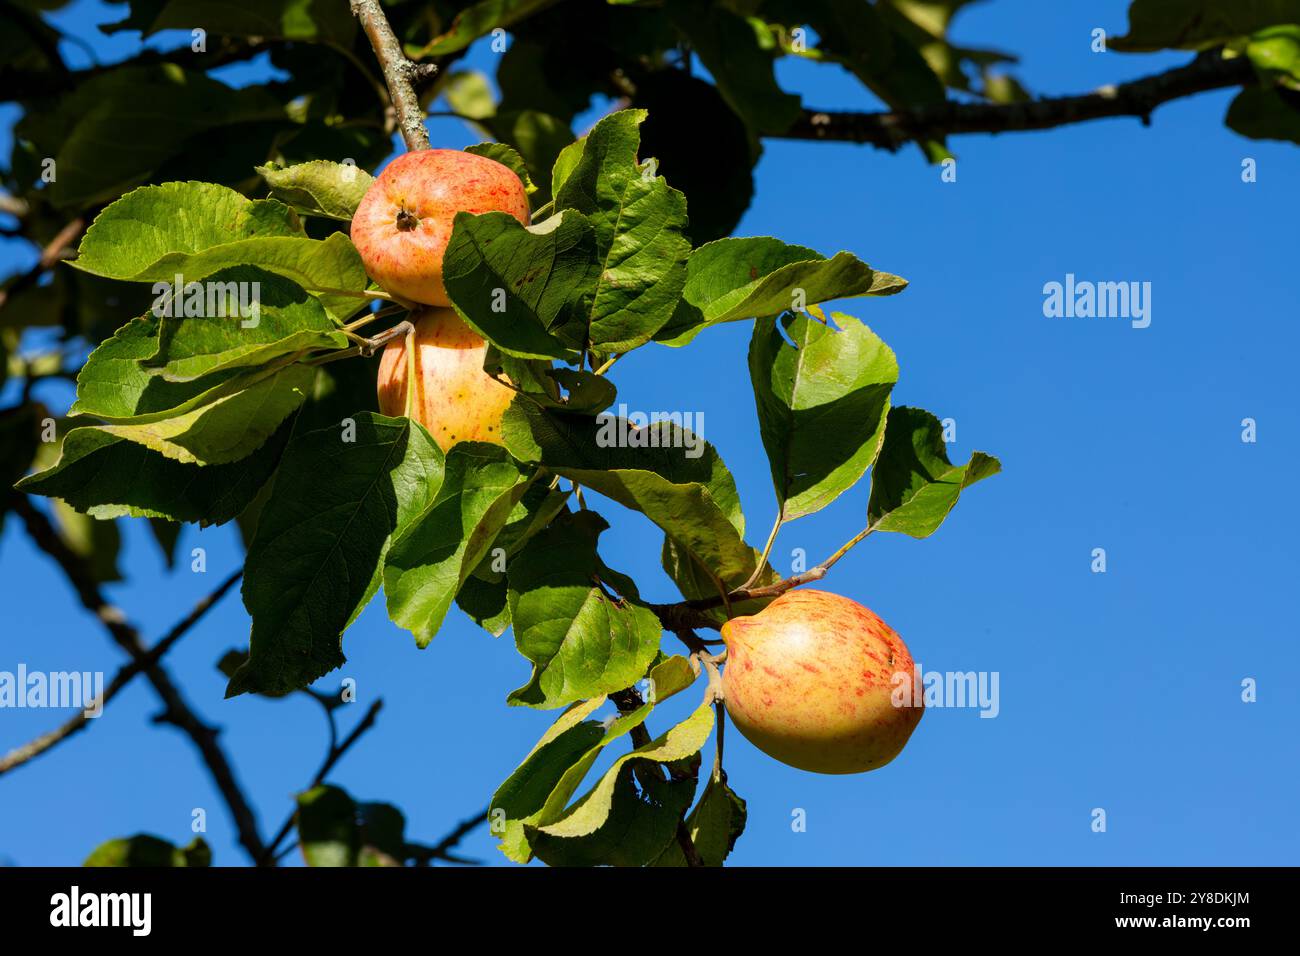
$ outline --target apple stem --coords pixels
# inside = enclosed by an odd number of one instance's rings
[[[712,772],[713,781],[720,784],[725,783],[725,773],[722,766],[724,747],[724,735],[726,719],[726,711],[722,700],[715,700],[716,724],[715,754]]]
[[[674,604],[650,606],[667,629],[676,630],[682,627],[708,627],[717,628],[717,624],[701,612],[721,606],[730,611],[731,603],[771,597],[778,597],[795,588],[824,578],[835,563],[876,529],[869,525],[821,563],[807,570],[763,587],[743,587],[712,597],[685,601]]]
[[[394,304],[385,307],[344,325],[342,329],[346,332],[351,332],[377,320],[406,310],[403,305]]]
[[[357,357],[364,354],[363,348],[359,346],[332,352],[306,362],[303,364],[314,367],[345,359]]]
[[[416,350],[415,327],[411,322],[403,322],[407,327],[405,339],[407,378],[404,410],[404,414],[409,420],[412,416],[416,382]]]

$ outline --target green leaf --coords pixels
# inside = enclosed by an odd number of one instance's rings
[[[386,556],[383,577],[388,613],[393,622],[413,633],[419,647],[425,647],[437,633],[453,601],[474,568],[483,560],[532,480],[501,447],[483,443],[464,443],[454,446],[446,455],[444,476],[436,496],[425,511],[411,521],[403,534],[395,539]]]
[[[609,526],[595,512],[583,511],[557,520],[530,541],[508,565],[509,605],[518,651],[534,665],[529,682],[509,694],[509,703],[549,709],[628,687],[644,674],[658,651],[662,627],[654,613],[625,596],[614,597],[606,585],[610,585],[596,551],[597,536]]]
[[[787,314],[780,320],[785,336],[778,329],[775,317],[757,321],[749,349],[749,366],[755,394],[761,433],[783,519],[792,520],[822,509],[859,480],[874,461],[884,439],[890,393],[899,376],[895,355],[869,328],[851,316],[834,313],[839,331],[806,315]]]
[[[335,786],[320,785],[298,795],[295,821],[304,858],[308,865],[314,867],[357,867],[361,846],[360,833],[357,823],[357,804],[347,792]]]
[[[456,605],[478,625],[495,637],[500,637],[511,625],[508,601],[508,589],[505,580],[490,581],[474,576],[469,576],[456,595]]]
[[[80,243],[77,267],[96,275],[131,279],[169,255],[198,253],[209,248],[257,236],[256,227],[267,225],[262,217],[250,213],[254,201],[225,186],[195,182],[175,182],[137,188],[104,208],[93,222]],[[174,278],[162,269],[161,278]],[[280,235],[295,235],[286,229]]]
[[[884,443],[872,473],[872,485],[868,508],[868,523],[874,530],[902,532],[917,539],[927,537],[937,529],[957,502],[962,491],[971,484],[999,472],[1001,467],[998,459],[976,451],[966,465],[954,466],[949,462],[943,437],[943,426],[935,416],[921,409],[899,406],[889,411]]]
[[[720,5],[692,3],[685,0],[670,0],[666,7],[673,24],[690,40],[692,52],[698,55],[729,105],[757,133],[778,134],[787,131],[800,115],[801,97],[783,91],[775,78],[773,53],[761,43],[756,24]]]
[[[145,38],[166,29],[192,30],[197,24],[213,34],[321,42],[350,47],[356,30],[356,21],[347,7],[328,0],[259,0],[255,5],[242,0],[166,0],[143,17],[139,26]],[[133,12],[141,5],[134,3]]]
[[[725,782],[711,777],[697,804],[685,821],[687,830],[698,854],[706,866],[721,867],[744,829],[747,817],[746,803]],[[669,844],[661,855],[654,861],[654,866],[687,866],[685,856],[678,844],[674,842]]]
[[[296,437],[287,449],[272,494],[263,511],[247,558],[243,600],[253,619],[249,659],[229,682],[227,696],[250,692],[271,692],[301,688],[344,662],[340,636],[378,589],[384,553],[391,539],[429,506],[441,484],[444,457],[422,426],[372,413],[357,414],[353,428],[325,428]]]
[[[515,771],[505,780],[492,797],[489,813],[493,833],[501,838],[501,850],[515,862],[526,862],[532,856],[524,830],[524,823],[537,822],[557,787],[583,762],[588,768],[609,737],[609,731],[599,722],[586,719],[607,701],[603,695],[588,701],[574,704],[564,712],[546,732]],[[580,781],[580,777],[560,799],[561,808]]]
[[[166,380],[184,382],[230,369],[261,365],[273,359],[299,351],[347,348],[350,341],[328,316],[319,302],[293,282],[257,267],[235,267],[216,272],[197,287],[196,302],[192,308],[186,295],[162,314],[157,350],[142,363]]]
[[[541,462],[546,468],[646,515],[721,582],[744,581],[755,568],[755,552],[743,541],[744,521],[734,481],[712,446],[669,420],[631,429],[626,419],[606,415],[596,418],[547,412],[527,400],[515,399],[503,418],[502,433],[507,448],[520,460]]]
[[[529,17],[554,4],[557,0],[481,0],[460,11],[446,30],[423,48],[407,53],[417,59],[448,54],[461,50],[470,45],[473,41],[499,27],[504,28],[521,19]]]
[[[49,112],[29,113],[19,124],[19,136],[39,143],[54,158],[57,177],[49,186],[48,199],[60,209],[81,209],[114,199],[124,191],[148,179],[170,159],[201,143],[211,152],[211,136],[218,129],[223,137],[231,136],[238,125],[290,126],[284,105],[262,86],[235,90],[198,72],[186,71],[172,64],[115,67],[81,82]],[[201,207],[192,211],[195,218],[203,214]]]
[[[84,862],[82,866],[93,867],[168,868],[175,867],[208,867],[211,861],[211,850],[201,837],[196,837],[185,847],[179,848],[167,840],[148,834],[138,834],[132,837],[109,840],[97,847]]]
[[[551,195],[557,195],[579,164],[584,154],[587,138],[585,135],[562,149],[552,167],[551,190]]]
[[[717,598],[722,590],[731,590],[749,581],[751,572],[723,577],[720,581],[687,549],[675,542],[670,535],[666,535],[661,551],[661,564],[685,600]],[[753,615],[768,605],[774,598],[761,598],[731,603],[730,607],[722,606],[701,612],[716,621],[719,626],[731,617]],[[752,586],[760,587],[775,583],[782,577],[766,562]],[[757,549],[750,548],[751,559],[744,565],[752,569],[762,557]]]
[[[711,733],[715,721],[712,703],[705,703],[684,721],[657,738],[619,757],[598,781],[596,785],[556,821],[537,827],[541,833],[554,837],[573,838],[591,834],[606,824],[610,817],[622,768],[631,761],[638,760],[666,763],[685,759],[699,752]]]
[[[479,625],[495,637],[500,637],[511,624],[505,569],[508,558],[514,555],[534,536],[544,529],[565,507],[570,491],[548,488],[546,484],[533,481],[512,509],[505,526],[498,535],[491,551],[462,585],[456,596],[456,604]]]
[[[691,248],[685,233],[687,221],[685,196],[654,173],[654,166],[638,166],[639,125],[647,116],[644,110],[623,110],[602,118],[587,136],[581,155],[556,194],[556,209],[575,209],[590,218],[596,234],[596,253],[600,271],[589,306],[587,342],[598,353],[624,352],[647,342],[671,319],[686,280],[686,264]]]
[[[933,53],[942,53],[943,43],[932,36],[909,37],[905,32],[908,21],[891,5],[871,5],[853,0],[800,0],[776,5],[782,8],[774,14],[783,22],[808,24],[818,36],[817,57],[824,62],[838,63],[858,78],[860,82],[896,111],[914,110],[943,103],[946,98],[945,86],[928,59]],[[949,155],[940,140],[921,140],[920,144],[932,163]],[[923,15],[930,20],[943,14],[929,5]]]
[[[654,770],[641,770],[632,764],[624,764],[619,770],[610,792],[608,815],[598,829],[580,837],[557,837],[545,832],[530,832],[532,851],[549,866],[595,866],[600,865],[630,867],[642,866],[653,862],[675,844],[677,828],[692,800],[698,782],[693,773],[666,780]]]
[[[461,116],[475,120],[483,120],[492,117],[496,111],[496,101],[487,77],[478,70],[453,71],[444,80],[440,91],[453,111]]]
[[[358,252],[346,236],[338,232],[318,241],[291,231],[286,219],[267,215],[266,208],[224,187],[199,183],[170,183],[137,189],[108,206],[91,225],[81,243],[78,258],[70,263],[84,272],[118,280],[155,283],[155,294],[164,293],[179,275],[186,284],[235,266],[255,266],[286,278],[317,294],[330,315],[343,320],[362,306],[368,280]]]
[[[769,316],[834,299],[865,295],[890,295],[905,289],[906,281],[891,274],[875,271],[847,251],[828,259],[805,247],[789,245],[770,237],[726,238],[703,246],[691,253],[682,299],[670,323],[655,337],[664,344],[677,347],[689,343],[702,329],[724,322]]]
[[[101,583],[115,582],[123,579],[116,565],[121,542],[116,522],[112,520],[99,520],[77,511],[62,500],[56,499],[54,503],[54,513],[61,537],[70,550],[83,560],[94,581]]]
[[[1251,36],[1245,51],[1258,71],[1268,77],[1277,79],[1294,89],[1300,88],[1300,24],[1287,24],[1264,29]]]
[[[344,221],[350,221],[359,203],[373,181],[372,175],[352,164],[337,163],[325,160],[314,160],[286,167],[271,163],[256,168],[270,186],[273,196],[305,214]]]
[[[1246,87],[1235,97],[1230,105],[1225,122],[1227,126],[1239,134],[1252,139],[1271,139],[1300,143],[1300,93],[1281,88]]]
[[[1220,44],[1227,40],[1256,32],[1272,25],[1300,23],[1300,0],[1234,0],[1230,4],[1218,0],[1134,0],[1129,9],[1129,33],[1108,40],[1109,48],[1126,52],[1145,52],[1168,48],[1201,49]]]
[[[651,668],[648,678],[656,699],[604,723],[586,720],[607,701],[603,695],[572,706],[561,715],[493,796],[489,812],[493,833],[501,839],[500,848],[507,857],[517,862],[527,862],[532,854],[525,828],[557,819],[605,747],[642,725],[655,707],[690,686],[696,676],[684,657],[675,656],[663,660]]]
[[[613,404],[617,396],[616,387],[609,378],[586,371],[563,368],[546,369],[545,374],[563,388],[566,394],[562,398],[559,407],[571,412],[592,414],[601,412]]]
[[[582,339],[560,333],[582,321],[579,299],[587,293],[594,267],[594,237],[590,223],[580,214],[568,211],[526,228],[507,213],[458,214],[444,258],[444,283],[458,314],[502,352],[524,358],[576,358]]]
[[[399,809],[387,803],[369,802],[358,805],[360,836],[362,845],[357,864],[363,867],[383,867],[402,866],[406,847],[404,838],[405,818]]]
[[[516,390],[542,407],[582,414],[595,414],[609,407],[617,398],[617,389],[610,378],[584,370],[556,367],[549,360],[523,359],[502,353],[490,346],[484,358],[484,372],[495,378],[508,380]]]
[[[508,167],[519,177],[524,186],[527,193],[533,194],[538,188],[531,178],[523,158],[517,150],[504,143],[486,142],[465,147],[465,151],[470,153],[488,158]]]
[[[171,409],[203,392],[212,382],[199,385],[170,383],[145,371],[139,363],[156,352],[160,321],[150,313],[128,322],[92,351],[77,376],[76,395],[69,414],[125,418]]]
[[[545,202],[549,197],[549,190],[544,192],[541,187],[549,184],[551,170],[560,155],[573,141],[573,134],[566,120],[535,109],[499,111],[482,123],[487,134],[518,151],[524,162],[531,182],[539,187],[533,202]]]
[[[247,386],[194,409],[170,417],[144,416],[129,423],[104,425],[101,430],[107,434],[146,446],[168,458],[187,464],[216,465],[234,462],[250,455],[265,443],[285,419],[304,402],[313,385],[316,370],[298,363],[273,372],[255,372],[231,382],[228,387]]]
[[[126,323],[93,351],[77,376],[77,397],[70,410],[71,415],[83,415],[111,422],[127,422],[153,418],[191,410],[222,395],[231,393],[229,383],[236,372],[221,373],[197,381],[177,383],[149,373],[141,363],[157,352],[160,321],[150,313]]]
[[[168,570],[172,570],[175,565],[175,552],[182,527],[180,523],[166,519],[148,518],[151,533],[160,550],[161,555]]]
[[[567,510],[566,503],[571,493],[570,489],[551,488],[548,483],[534,480],[529,484],[509,514],[507,522],[494,543],[492,555],[484,558],[473,574],[486,580],[504,580],[505,567],[501,567],[501,555],[496,553],[498,549],[502,549],[506,558],[516,555],[530,539],[547,527],[556,516]]]
[[[205,467],[173,461],[139,444],[123,440],[97,427],[74,428],[65,435],[60,459],[52,468],[27,477],[19,485],[20,490],[64,499],[74,507],[97,518],[130,517],[156,517],[207,525],[224,523],[241,514],[276,470],[293,424],[287,422],[252,456],[230,464]]]

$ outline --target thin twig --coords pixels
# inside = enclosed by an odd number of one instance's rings
[[[405,850],[407,857],[417,865],[426,866],[435,859],[464,864],[473,865],[476,861],[454,855],[451,851],[468,835],[487,821],[489,812],[485,809],[479,813],[463,820],[437,844],[431,847],[427,847],[409,843]]]
[[[103,707],[136,676],[159,661],[181,637],[185,635],[233,586],[243,576],[241,569],[232,574],[212,592],[206,596],[160,640],[142,656],[133,660],[119,670],[94,705],[97,711],[102,712]],[[10,752],[0,759],[0,776],[13,769],[48,751],[90,725],[92,718],[83,710],[59,727]]]
[[[382,698],[374,700],[362,719],[341,743],[332,741],[319,769],[306,789],[311,789],[322,784],[332,769],[346,753],[374,724],[383,704]],[[296,808],[284,821],[274,837],[265,849],[261,858],[257,861],[259,865],[273,864],[278,858],[277,853],[279,846],[288,836],[292,830],[296,817]],[[333,710],[328,711],[331,724],[331,738],[334,737],[333,721]]]
[[[12,279],[5,288],[0,289],[0,308],[14,296],[37,283],[43,275],[58,263],[70,255],[69,247],[76,243],[86,226],[85,218],[79,217],[67,223],[43,249],[36,264],[26,272]]]
[[[822,579],[845,554],[874,531],[874,527],[869,526],[857,534],[821,563],[800,573],[762,587],[740,587],[720,596],[684,601],[673,604],[652,604],[646,605],[659,619],[664,628],[678,634],[700,628],[719,629],[719,624],[705,612],[715,608],[749,600],[779,597],[793,589]]]
[[[144,672],[163,703],[164,709],[156,721],[172,724],[184,732],[196,746],[227,806],[237,830],[239,842],[253,860],[261,859],[265,851],[258,829],[255,814],[237,781],[232,767],[218,740],[218,729],[207,725],[198,717],[161,663],[156,662],[144,667]],[[137,630],[127,622],[121,610],[106,600],[84,559],[73,552],[58,534],[47,517],[32,504],[27,495],[15,493],[10,496],[9,508],[21,518],[35,544],[57,562],[76,591],[83,606],[98,618],[118,645],[135,661],[148,654]]]
[[[849,112],[806,109],[792,127],[775,138],[848,141],[894,150],[910,141],[961,134],[1042,130],[1104,118],[1134,116],[1149,124],[1150,115],[1159,105],[1206,91],[1242,86],[1255,80],[1249,57],[1226,58],[1218,51],[1204,53],[1182,67],[1083,94],[1012,103],[974,103],[950,101],[906,112]]]

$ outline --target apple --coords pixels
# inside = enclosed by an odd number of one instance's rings
[[[444,452],[457,442],[480,441],[502,444],[500,422],[515,392],[482,370],[488,344],[450,308],[426,308],[413,313],[416,387],[410,416],[424,426]],[[378,378],[378,400],[381,413],[396,417],[405,415],[408,366],[406,336],[390,341],[381,357]]]
[[[779,761],[806,771],[830,774],[856,773],[879,768],[899,754],[924,713],[919,694],[916,706],[894,706],[895,674],[913,675],[913,658],[900,637],[868,608],[848,598],[819,590],[801,589],[785,593],[755,615],[733,618],[721,627],[727,653],[722,679],[726,710],[741,733],[760,750]]]
[[[505,211],[527,226],[529,222],[529,203],[523,183],[511,169],[489,158],[457,150],[431,149],[406,152],[393,160],[368,188],[354,214],[349,232],[368,274],[388,293],[411,302],[440,306],[451,306],[443,282],[443,255],[449,242],[457,212]]]

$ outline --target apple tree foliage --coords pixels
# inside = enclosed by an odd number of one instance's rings
[[[965,0],[840,0],[633,4],[512,0],[391,4],[388,12],[409,57],[441,67],[420,94],[436,113],[442,103],[495,140],[472,148],[515,169],[533,197],[531,227],[500,213],[458,215],[444,262],[446,287],[458,314],[490,343],[485,369],[517,389],[502,426],[503,445],[461,444],[444,453],[420,424],[376,411],[374,362],[354,346],[404,317],[384,309],[347,234],[348,220],[392,143],[383,103],[369,81],[368,48],[344,2],[137,0],[108,34],[204,26],[206,48],[142,53],[118,65],[68,70],[44,11],[58,0],[21,0],[0,10],[0,87],[23,108],[4,178],[18,235],[47,246],[72,222],[76,255],[44,281],[10,279],[0,309],[0,374],[26,379],[18,402],[0,412],[6,484],[53,500],[64,537],[102,581],[116,578],[116,519],[147,519],[169,559],[179,523],[238,523],[248,550],[241,596],[252,622],[248,648],[222,660],[229,696],[299,692],[345,663],[346,630],[380,591],[391,621],[424,648],[453,613],[515,643],[529,676],[504,703],[555,712],[553,724],[490,798],[488,820],[506,858],[555,864],[721,865],[745,825],[745,804],[701,755],[716,723],[710,693],[680,721],[648,730],[656,708],[700,686],[698,660],[673,652],[665,633],[718,626],[730,594],[780,580],[749,536],[735,482],[713,445],[689,458],[681,450],[697,440],[669,421],[636,427],[612,417],[618,358],[637,348],[658,350],[662,362],[722,322],[752,323],[748,369],[782,523],[822,511],[863,478],[871,483],[864,527],[923,538],[935,532],[966,487],[999,471],[998,459],[979,452],[954,465],[935,415],[892,401],[900,371],[893,352],[864,321],[818,304],[856,298],[874,316],[907,282],[845,250],[827,254],[770,237],[734,237],[764,137],[788,133],[807,111],[773,72],[779,58],[797,56],[842,67],[893,110],[942,105],[951,91],[1006,104],[1026,96],[1001,70],[1010,56],[950,43],[946,26]],[[1246,135],[1300,140],[1300,3],[1221,4],[1138,0],[1117,50],[1210,49],[1247,57],[1256,72],[1229,110],[1228,124]],[[322,783],[300,794],[294,821],[311,865],[387,865],[422,859],[399,810]],[[607,522],[595,507],[631,509],[661,530],[663,567],[683,596],[672,608],[652,604],[599,554]],[[206,865],[208,849],[139,836],[102,845],[88,863]],[[55,441],[38,438],[53,414],[31,396],[41,377],[75,376],[76,400],[54,420]],[[485,77],[456,67],[469,44],[510,31],[491,91]],[[210,75],[212,69],[267,55],[275,77],[238,89]],[[62,345],[55,364],[17,355],[25,331],[54,327]],[[598,95],[619,105],[579,136],[572,125]],[[240,288],[260,290],[255,322],[240,313]],[[947,155],[942,136],[916,138],[929,158]],[[766,600],[742,595],[729,610],[750,613]],[[181,275],[177,295],[157,292]]]

